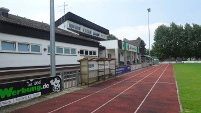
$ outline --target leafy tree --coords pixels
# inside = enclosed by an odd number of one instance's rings
[[[165,25],[161,25],[155,30],[154,37],[154,41],[155,41],[152,47],[153,50],[151,51],[153,51],[155,56],[157,56],[162,59],[170,57],[169,56],[169,55],[171,48],[170,49],[171,45],[172,40],[168,37],[170,37],[169,27]]]
[[[163,25],[157,26],[159,27],[155,30],[154,37],[154,41],[155,41],[152,47],[152,54],[159,57],[160,58],[164,59],[169,58],[175,58],[175,60],[178,58],[186,59],[189,58],[195,58],[200,59],[201,57],[201,49],[200,51],[201,45],[201,26],[197,24],[192,24],[192,27],[191,25],[187,23],[183,26],[182,25],[178,25],[172,22],[170,25],[170,26]]]
[[[142,50],[140,50],[142,53],[143,56],[144,54],[147,55],[145,54],[149,55],[149,51],[145,48],[146,44],[144,41],[145,40],[143,40],[139,37],[135,40],[140,40],[142,44],[140,48]],[[148,53],[147,54],[147,52],[148,52]]]
[[[108,40],[114,40],[118,39],[115,35],[111,34],[110,33],[107,37]]]
[[[146,43],[143,41],[145,40],[143,40],[139,37],[135,40],[141,40],[144,46],[146,46]]]

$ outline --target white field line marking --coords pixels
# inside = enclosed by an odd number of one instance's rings
[[[137,74],[127,78],[114,84],[100,90],[88,95],[74,101],[65,105],[58,108],[47,113],[52,113],[61,109],[75,103],[80,101],[93,95],[107,89],[120,83],[125,81],[126,80],[127,80],[141,74],[152,69],[151,67],[150,69],[149,69]]]
[[[132,85],[117,95],[105,103],[103,104],[99,107],[90,113],[94,113],[95,112],[106,105],[107,104],[122,94],[131,88],[135,85],[140,82],[144,79],[146,78],[156,71],[161,68],[161,67],[157,69],[152,72],[141,79],[140,80],[136,82]]]
[[[182,105],[180,99],[178,86],[176,79],[175,74],[173,73],[174,77],[176,84],[177,93],[178,97],[178,101],[180,106],[180,112],[183,112]],[[173,66],[173,71],[174,73],[174,68]]]
[[[164,73],[169,65],[169,63],[167,66],[157,80],[147,94],[143,100],[134,113],[138,113],[137,112],[145,101],[147,97],[148,97],[150,93],[153,89],[157,83]]]
[[[176,83],[170,82],[157,82],[157,84],[174,84]],[[156,83],[154,82],[146,82],[142,83],[138,83],[141,84],[145,84]]]
[[[180,99],[178,87],[177,82],[176,80],[176,86],[178,98],[178,100],[180,107],[180,112],[183,112],[182,105]]]

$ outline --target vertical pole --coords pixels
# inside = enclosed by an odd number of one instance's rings
[[[50,0],[50,55],[51,69],[51,76],[56,76],[55,61],[55,25],[54,20],[55,22],[54,15],[54,0]]]
[[[146,9],[148,10],[148,26],[149,38],[149,56],[151,56],[150,53],[150,34],[149,21],[149,12],[151,12],[151,9],[150,8]],[[149,57],[149,66],[151,63],[151,59]]]
[[[152,9],[148,8],[148,26],[149,38],[149,57],[150,55],[150,34],[149,21],[149,13],[151,10]]]
[[[64,71],[63,71],[59,74],[61,74],[61,85],[63,91],[64,89]]]

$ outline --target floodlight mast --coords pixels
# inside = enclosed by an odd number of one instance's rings
[[[151,12],[151,9],[149,8],[147,9],[148,13],[148,26],[149,38],[149,57],[150,55],[150,34],[149,21],[149,12]]]

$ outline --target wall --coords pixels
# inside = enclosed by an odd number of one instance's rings
[[[9,67],[34,66],[39,66],[50,65],[50,56],[47,50],[45,52],[44,49],[45,48],[47,49],[50,44],[50,42],[46,40],[36,39],[35,38],[19,36],[6,34],[0,33],[0,41],[12,41],[27,43],[30,43],[37,44],[41,45],[41,53],[34,54],[29,53],[13,52],[8,52],[2,51],[1,44],[1,42],[0,43],[0,68]],[[71,44],[65,43],[57,42],[56,41],[55,46],[68,47],[75,48],[76,50],[76,55],[56,55],[56,65],[61,65],[74,64],[78,64],[80,63],[76,61],[78,60],[84,57],[85,56],[79,56],[81,55],[77,52],[81,49],[93,50],[96,51],[96,56],[98,56],[98,48],[91,47],[78,45]]]
[[[107,50],[108,49],[117,49],[118,47],[118,40],[109,40],[105,41],[99,41],[100,43],[100,45],[105,46]]]

